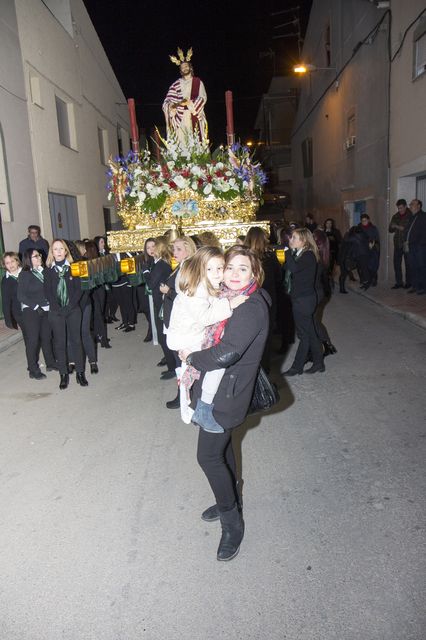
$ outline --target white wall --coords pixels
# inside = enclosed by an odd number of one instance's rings
[[[100,162],[98,138],[98,127],[107,130],[110,153],[117,154],[117,124],[129,131],[126,102],[82,1],[70,0],[73,31],[73,38],[41,0],[16,0],[16,8],[24,68],[31,136],[32,150],[38,195],[39,213],[45,235],[49,240],[52,236],[48,198],[48,191],[77,196],[81,237],[91,237],[104,232],[103,207],[110,207],[105,188],[107,167]],[[59,141],[55,100],[55,95],[68,103],[73,114],[75,143],[73,150],[61,145]],[[30,77],[36,77],[40,87],[41,105],[32,103]]]
[[[26,96],[19,39],[17,28],[14,0],[2,0],[0,15],[0,125],[2,133],[2,158],[0,158],[0,202],[7,202],[6,206],[0,204],[5,250],[17,250],[19,241],[26,236],[28,224],[38,224],[38,210],[30,142],[30,135],[28,123]]]

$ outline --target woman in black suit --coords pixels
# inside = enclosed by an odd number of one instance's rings
[[[162,317],[163,313],[163,294],[159,288],[165,284],[172,271],[170,264],[171,255],[165,237],[161,236],[155,239],[154,260],[151,267],[146,262],[143,269],[146,285],[149,289],[152,295],[156,328],[159,343],[162,349],[167,366],[167,370],[161,374],[160,379],[170,379],[176,376],[175,370],[176,364],[175,357],[172,351],[168,348],[164,331],[164,326]]]
[[[228,561],[237,555],[244,533],[244,525],[241,512],[241,503],[237,491],[237,475],[235,457],[232,444],[232,430],[243,423],[248,412],[259,367],[269,330],[269,312],[270,298],[267,292],[260,288],[263,281],[263,270],[260,261],[248,247],[235,245],[225,253],[224,283],[228,297],[244,294],[249,296],[245,303],[236,308],[226,323],[219,343],[207,349],[191,353],[184,351],[179,352],[180,358],[199,371],[201,375],[193,384],[191,404],[194,408],[201,395],[203,376],[205,372],[225,367],[225,372],[214,399],[214,418],[224,428],[224,433],[212,433],[199,429],[197,459],[209,482],[217,503],[202,513],[202,519],[209,522],[221,519],[222,533],[217,553],[217,560]]]
[[[22,315],[21,306],[17,298],[18,284],[18,278],[22,268],[18,254],[14,252],[8,251],[3,254],[2,259],[2,265],[7,272],[3,277],[1,283],[1,287],[2,305],[5,323],[8,328],[18,330],[18,328],[23,329],[22,324]]]
[[[73,360],[75,363],[77,383],[82,386],[88,385],[84,372],[84,360],[80,329],[81,329],[82,312],[79,304],[83,293],[79,278],[72,277],[70,270],[70,264],[74,261],[64,239],[55,239],[51,244],[44,274],[44,284],[45,296],[49,303],[49,322],[53,333],[54,345],[60,376],[60,389],[67,389],[69,382],[67,347],[67,335]]]
[[[148,325],[148,329],[147,334],[144,339],[144,342],[152,342],[152,329],[150,309],[149,296],[145,282],[136,288],[136,294],[138,306],[138,312],[142,313],[145,315]],[[151,237],[145,240],[143,253],[145,265],[147,269],[151,268],[154,261],[155,238]]]
[[[46,378],[40,369],[38,360],[41,345],[47,371],[58,370],[55,360],[52,347],[52,333],[48,318],[49,304],[44,293],[44,274],[43,259],[41,254],[36,248],[30,248],[23,253],[23,269],[19,275],[17,296],[22,308],[22,321],[24,329],[24,338],[29,375],[29,377],[38,380]]]
[[[322,286],[320,280],[321,271],[319,251],[312,234],[307,228],[300,228],[294,230],[289,241],[290,250],[286,251],[286,258],[284,266],[288,276],[288,286],[292,302],[293,315],[297,334],[300,341],[292,366],[282,375],[292,376],[304,373],[325,372],[323,347],[315,320],[315,313],[319,303],[323,297]],[[304,371],[304,366],[310,352],[313,362],[311,367]]]

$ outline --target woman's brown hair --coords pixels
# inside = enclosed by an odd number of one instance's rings
[[[8,251],[4,253],[2,257],[2,267],[5,268],[4,261],[7,257],[15,259],[19,267],[20,265],[21,267],[21,261],[18,254],[16,252],[10,251]]]
[[[169,245],[166,238],[164,236],[160,236],[155,239],[155,247],[154,252],[156,257],[161,259],[169,263],[171,259],[171,255]]]
[[[268,245],[268,239],[265,231],[260,227],[254,226],[249,229],[244,241],[244,245],[251,249],[261,259],[267,249]]]
[[[239,256],[243,256],[249,259],[254,279],[259,288],[262,286],[264,279],[264,271],[260,260],[258,256],[250,249],[244,245],[234,245],[227,250],[225,254],[225,270],[228,263],[234,258]]]
[[[314,237],[312,233],[309,229],[304,227],[298,228],[293,230],[292,235],[297,233],[303,244],[302,253],[309,250],[313,252],[315,256],[317,262],[320,262],[320,256],[317,244],[316,243]]]

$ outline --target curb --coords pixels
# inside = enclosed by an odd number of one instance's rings
[[[2,340],[0,340],[0,353],[4,352],[12,346],[23,340],[23,337],[21,332],[20,331],[15,334],[17,335],[12,335],[8,336]]]
[[[370,295],[366,292],[362,290],[358,290],[349,286],[351,292],[361,296],[374,303],[386,309],[391,312],[401,316],[406,320],[419,327],[426,330],[426,318],[410,311],[406,311],[389,305],[377,299]]]

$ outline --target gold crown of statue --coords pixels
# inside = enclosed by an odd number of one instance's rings
[[[190,62],[191,58],[192,58],[193,52],[192,47],[187,51],[186,56],[184,54],[181,48],[177,47],[177,53],[178,57],[174,56],[169,56],[170,60],[175,64],[179,66],[185,62]]]

